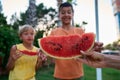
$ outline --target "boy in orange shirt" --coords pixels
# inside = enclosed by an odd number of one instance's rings
[[[55,59],[55,65],[54,76],[55,80],[84,80],[83,78],[84,74],[83,70],[83,66],[82,62],[77,60],[78,59],[73,59],[65,60],[59,59]],[[55,29],[51,31],[50,36],[57,36],[70,35],[77,34],[81,35],[85,33],[83,29],[78,27],[73,27],[75,26],[71,25],[71,21],[72,21],[74,15],[74,11],[72,5],[70,3],[66,2],[64,3],[62,3],[59,7],[59,17],[61,21],[62,25]],[[104,43],[99,42],[95,42],[93,50],[99,52],[101,52],[103,44]]]
[[[82,63],[74,59],[67,60],[55,59],[55,67],[54,74],[55,80],[83,80],[83,76],[84,76]],[[71,25],[71,21],[72,21],[74,15],[74,11],[72,5],[70,3],[66,2],[64,3],[62,3],[59,8],[59,17],[61,21],[62,25],[61,27],[60,25],[60,27],[53,30],[51,32],[50,36],[57,36],[68,35],[77,34],[82,35],[84,32],[84,30],[80,28],[74,27],[75,26]]]

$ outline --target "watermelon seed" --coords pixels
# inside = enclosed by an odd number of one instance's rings
[[[82,42],[84,42],[89,39],[88,36],[85,36],[82,40]]]
[[[87,35],[84,39],[84,40],[88,40],[88,36]]]
[[[62,44],[61,46],[58,42],[55,46],[54,50],[56,51],[60,51],[62,48]]]
[[[79,49],[79,44],[77,43],[71,48]]]
[[[62,49],[62,45],[58,43],[48,42],[48,44],[50,44],[54,46],[53,49],[56,51],[60,51]]]

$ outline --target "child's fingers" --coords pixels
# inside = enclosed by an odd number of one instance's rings
[[[86,52],[81,50],[80,49],[81,54],[85,56],[89,56],[93,54],[95,52],[93,50],[87,51]]]

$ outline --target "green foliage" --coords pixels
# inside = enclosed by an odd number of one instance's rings
[[[42,24],[43,25],[48,25],[48,23],[51,23],[54,19],[55,21],[55,19],[57,15],[57,13],[55,9],[51,7],[50,8],[46,8],[43,4],[42,2],[41,5],[40,3],[37,7],[37,14],[36,14],[38,18],[38,23]]]
[[[80,26],[82,27],[88,24],[87,22],[83,21],[82,20],[82,24]]]
[[[56,11],[56,10],[51,7],[50,8],[46,8],[43,3],[42,3],[38,5],[37,8],[37,17],[40,18],[44,18],[46,14],[47,15],[48,14],[52,19],[53,17],[57,12]],[[53,16],[50,16],[51,14]],[[49,14],[50,12],[50,15]]]
[[[0,29],[0,55],[4,56],[3,63],[3,68],[5,66],[8,60],[10,49],[12,45],[18,43],[19,41],[19,39],[17,35],[16,31],[13,30],[8,27],[4,26],[1,26]]]
[[[0,13],[0,26],[5,25],[7,24],[6,17],[4,17],[4,14]]]
[[[77,5],[76,0],[68,0],[66,1],[75,5]]]
[[[43,18],[45,14],[48,14],[49,10],[46,8],[45,7],[43,3],[42,3],[38,5],[37,8],[37,15],[39,18]]]
[[[56,17],[56,14],[57,14],[56,10],[51,7],[47,9],[42,2],[42,3],[36,6],[36,9],[37,11],[36,11],[36,16],[38,19],[37,19],[37,25],[39,22],[44,24],[47,24],[48,23],[48,21],[52,21]],[[26,15],[27,15],[27,10],[25,11],[25,13],[20,13],[20,20],[17,20],[17,22],[14,23],[18,23],[18,27],[19,25],[24,25],[26,21],[27,17]],[[48,18],[49,15],[49,18]],[[47,17],[46,17],[47,16]],[[50,20],[49,20],[50,19]]]
[[[1,0],[0,2],[0,13],[1,13],[3,9],[2,7]]]
[[[26,14],[24,13],[20,13],[20,18],[22,18],[18,21],[19,25],[24,25],[25,23],[26,18]]]
[[[42,38],[43,37],[43,33],[46,31],[42,30],[38,30],[37,29],[36,34],[34,42],[34,45],[38,47],[39,47],[38,43],[38,39]]]
[[[78,24],[75,24],[75,27],[82,27]]]
[[[88,24],[88,23],[84,21],[83,20],[81,25],[79,24],[75,24],[75,27],[82,27]]]
[[[70,3],[74,0],[67,0],[67,2],[71,2]]]
[[[10,22],[12,26],[11,26],[14,30],[18,30],[19,26],[19,22],[18,24],[19,20],[16,13],[12,15],[10,21]]]
[[[115,50],[120,50],[120,40],[116,40],[118,41],[115,41],[111,43],[104,46],[104,49]]]

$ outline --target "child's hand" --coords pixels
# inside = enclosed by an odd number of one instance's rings
[[[93,50],[97,52],[101,52],[101,51],[103,48],[103,43],[101,42],[95,42],[93,49]]]
[[[10,57],[14,60],[15,60],[15,61],[23,55],[20,51],[15,51],[17,52]]]
[[[44,63],[47,59],[47,56],[44,54],[43,53],[39,48],[38,57],[39,55],[41,59]]]

